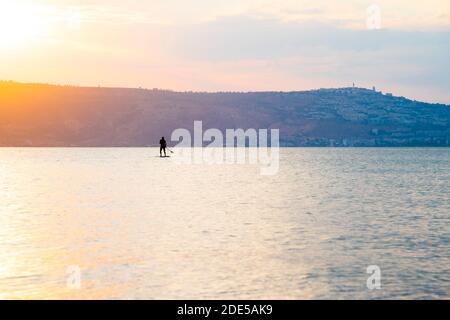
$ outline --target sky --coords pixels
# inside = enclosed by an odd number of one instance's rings
[[[352,86],[373,88],[428,102],[450,103],[450,1],[446,0],[338,0],[160,0],[92,0],[0,0],[0,80],[91,86],[160,88],[184,91],[255,91],[270,90],[283,91]]]

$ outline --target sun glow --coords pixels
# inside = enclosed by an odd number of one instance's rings
[[[42,13],[42,8],[27,2],[0,0],[0,49],[12,49],[28,45],[32,42],[45,34],[46,28],[46,22],[45,17]]]

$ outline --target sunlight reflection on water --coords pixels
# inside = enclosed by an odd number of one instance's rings
[[[74,298],[119,299],[142,298],[215,298],[219,299],[240,298],[450,298],[450,232],[449,222],[450,204],[450,149],[281,149],[280,172],[273,176],[261,176],[258,165],[176,165],[173,158],[159,159],[157,149],[112,148],[98,149],[46,149],[0,148],[0,298]],[[382,272],[382,289],[373,291],[367,290],[368,265],[378,265]],[[81,289],[74,290],[67,287],[67,266],[81,267]]]

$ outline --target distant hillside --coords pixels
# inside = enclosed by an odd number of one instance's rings
[[[194,120],[202,120],[204,129],[211,128],[280,128],[280,145],[287,146],[450,146],[450,105],[423,103],[360,88],[325,89],[297,92],[210,93],[175,92],[159,90],[71,87],[0,82],[0,146],[144,146],[156,143],[163,134],[168,137],[175,128],[185,128],[192,130]]]

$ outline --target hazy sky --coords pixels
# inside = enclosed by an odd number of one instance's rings
[[[95,1],[71,0],[0,0],[0,79],[28,82],[44,82],[62,84],[162,88],[199,91],[300,90],[323,87],[349,86],[354,82],[359,86],[378,88],[395,94],[432,102],[450,102],[450,0],[382,0],[376,1],[346,0],[188,0],[99,0]]]

